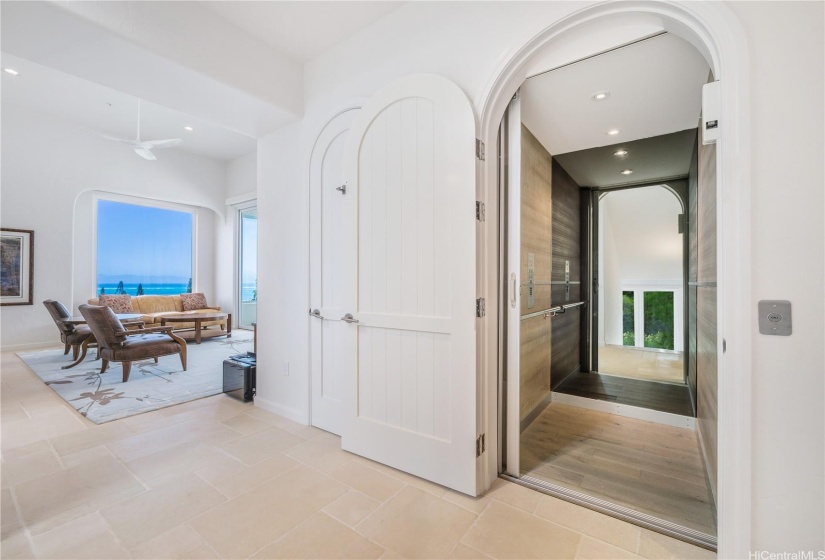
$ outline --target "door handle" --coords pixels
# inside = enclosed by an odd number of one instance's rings
[[[323,320],[324,318],[320,313],[319,309],[312,309],[309,311],[309,315],[316,318]]]
[[[354,319],[353,315],[351,313],[347,313],[340,319],[343,321],[349,323],[359,323],[358,319]]]
[[[514,308],[516,307],[516,302],[517,279],[515,273],[511,273],[511,290],[510,299],[511,307]]]

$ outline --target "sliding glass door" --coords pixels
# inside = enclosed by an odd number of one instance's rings
[[[239,280],[238,284],[239,304],[239,314],[237,321],[240,328],[252,329],[252,325],[257,319],[257,298],[258,294],[257,279],[257,207],[251,207],[239,210]]]

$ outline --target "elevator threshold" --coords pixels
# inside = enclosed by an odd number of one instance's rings
[[[706,549],[715,552],[717,551],[717,537],[653,516],[604,500],[529,476],[516,477],[502,472],[499,477],[517,484],[598,512],[630,523],[686,542]]]

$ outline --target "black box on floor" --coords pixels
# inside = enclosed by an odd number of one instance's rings
[[[239,358],[235,356],[223,362],[223,392],[229,393],[243,389],[243,401],[252,401],[255,395],[256,369],[253,358],[251,363],[247,360],[241,361],[237,361],[233,358]]]

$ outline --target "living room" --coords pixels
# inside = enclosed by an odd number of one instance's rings
[[[723,137],[719,176],[726,186],[719,257],[726,264],[718,343],[720,367],[721,500],[719,554],[745,558],[749,550],[821,549],[822,355],[822,2],[685,3],[645,1],[637,3],[376,3],[304,4],[288,2],[2,2],[3,69],[2,82],[3,227],[35,231],[33,305],[2,307],[4,419],[4,479],[3,498],[4,556],[66,557],[72,551],[106,550],[109,557],[297,555],[324,557],[343,552],[349,542],[360,555],[542,555],[525,547],[536,541],[558,557],[634,554],[653,557],[708,557],[709,552],[499,479],[496,327],[499,289],[490,252],[496,249],[495,144],[502,113],[524,76],[657,33],[686,33],[714,69],[724,68]],[[448,385],[469,404],[451,419],[472,422],[472,437],[461,437],[461,464],[478,499],[342,451],[339,438],[317,429],[311,391],[318,358],[315,330],[340,327],[351,341],[352,333],[373,328],[381,313],[329,306],[337,314],[325,316],[314,291],[316,146],[341,114],[353,115],[386,86],[423,72],[452,82],[470,112],[466,167],[473,179],[461,225],[464,255],[487,255],[487,265],[461,277],[465,287],[451,309],[460,310],[469,375]],[[226,312],[238,313],[238,211],[254,201],[259,213],[259,364],[266,364],[255,404],[191,404],[90,428],[14,355],[60,342],[42,300],[61,300],[73,311],[99,293],[94,211],[100,199],[180,210],[193,215],[192,289]],[[764,337],[756,329],[756,300],[777,297],[795,303],[793,337]],[[183,139],[179,147],[153,150],[157,160],[149,162],[127,144],[100,137],[135,138],[138,103],[142,109],[141,140]],[[429,461],[392,440],[366,437],[363,441],[437,470],[453,457],[444,454]],[[116,123],[105,124],[108,92],[82,110],[63,102],[100,88],[116,93]],[[226,140],[224,152],[194,150],[199,135],[211,127]],[[337,182],[331,190],[335,203],[357,208],[358,185]],[[77,492],[64,501],[58,480],[96,492],[88,510]],[[27,90],[40,66],[64,76]],[[300,548],[321,533],[340,548]],[[56,500],[44,500],[35,483],[48,477]],[[254,539],[240,544],[233,534],[249,520]],[[444,317],[424,313],[414,328],[430,328]],[[17,517],[20,507],[44,524],[29,526]],[[289,514],[270,514],[275,502],[290,504]],[[125,222],[130,234],[153,226]],[[144,521],[146,507],[164,514]],[[332,168],[335,179],[353,170]],[[343,226],[340,236],[350,241],[352,231]],[[349,347],[348,365],[359,355]]]

